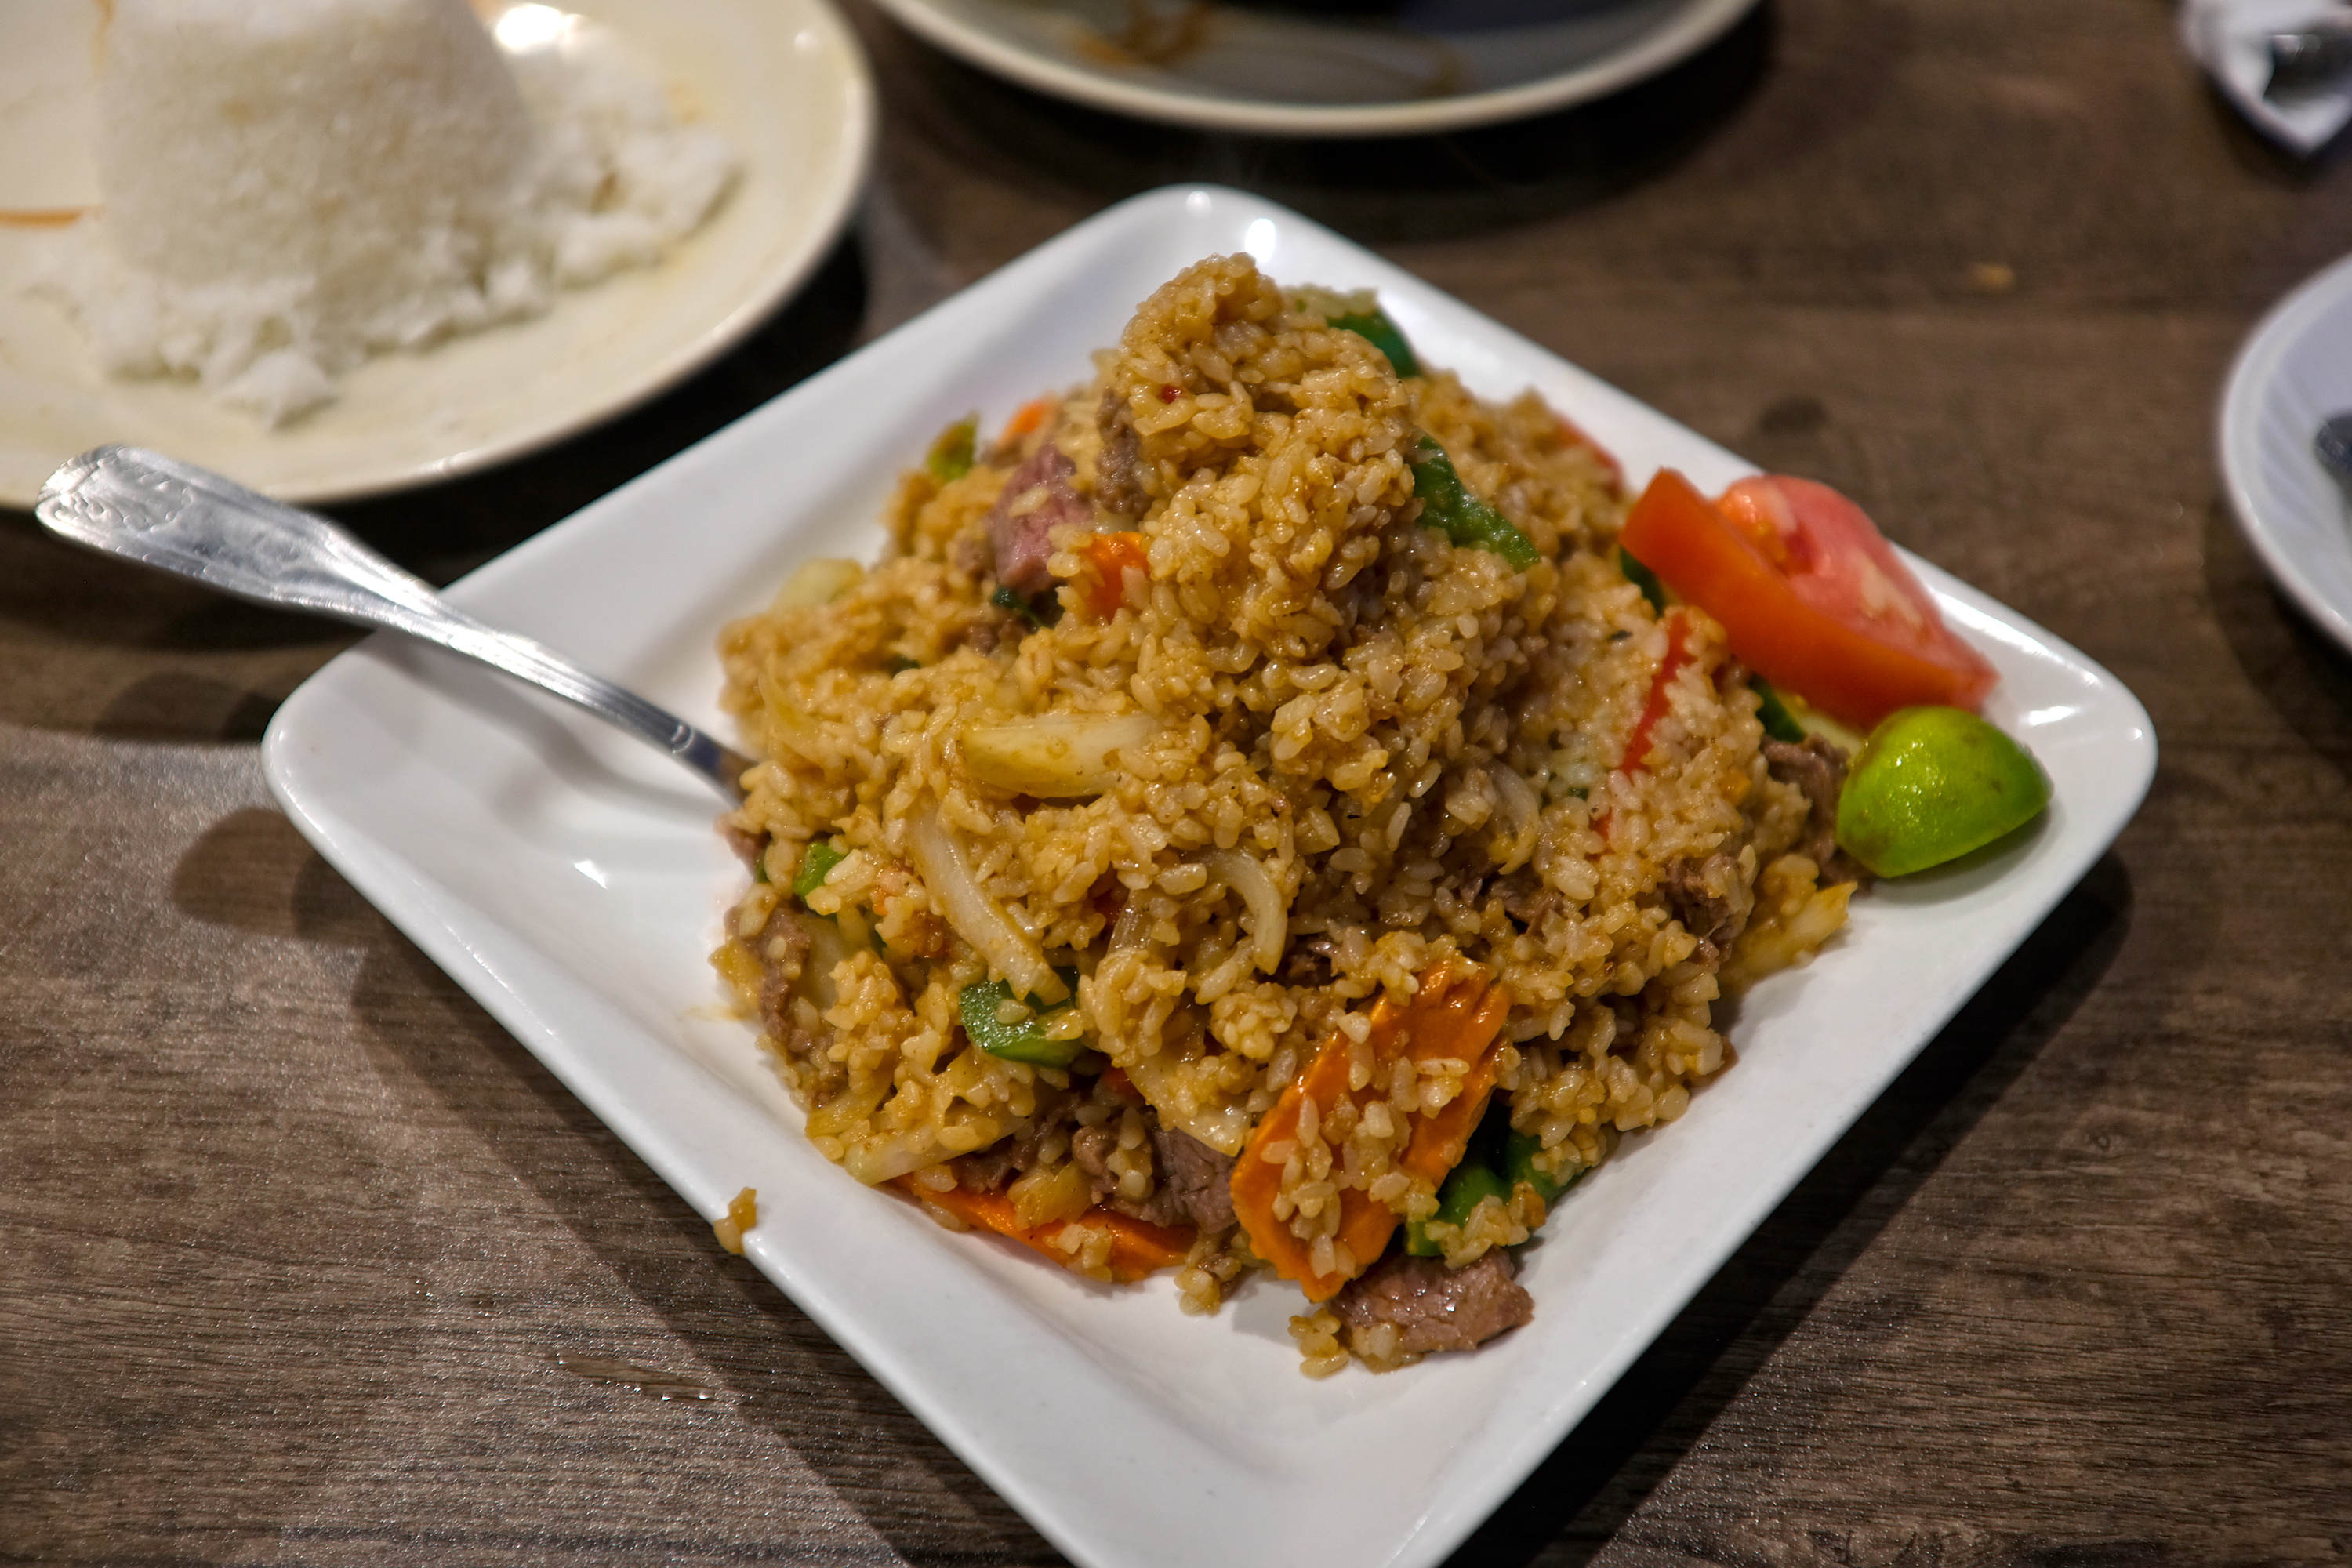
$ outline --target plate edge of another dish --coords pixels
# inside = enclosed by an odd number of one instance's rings
[[[1045,95],[1114,114],[1199,130],[1298,139],[1423,135],[1479,128],[1575,107],[1660,74],[1708,47],[1760,4],[1762,0],[1689,0],[1685,9],[1592,62],[1517,86],[1406,102],[1315,105],[1180,91],[1150,84],[1126,86],[1004,39],[940,11],[927,0],[876,0],[894,20],[957,58]]]

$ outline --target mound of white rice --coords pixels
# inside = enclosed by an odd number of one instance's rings
[[[77,312],[105,370],[120,376],[193,375],[212,395],[277,425],[332,399],[335,379],[369,357],[547,311],[559,290],[657,260],[714,210],[736,174],[735,153],[716,132],[679,123],[658,87],[584,50],[542,47],[507,57],[464,0],[116,0],[100,89],[101,209],[61,236],[37,281]]]

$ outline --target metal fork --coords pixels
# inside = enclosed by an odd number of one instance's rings
[[[47,482],[35,510],[42,523],[60,537],[102,552],[189,578],[239,598],[399,631],[462,654],[565,699],[667,753],[713,784],[732,804],[742,799],[741,776],[755,763],[649,700],[586,670],[539,642],[485,625],[449,605],[425,582],[400,569],[327,518],[270,500],[209,470],[138,447],[112,445],[96,448],[62,466]]]

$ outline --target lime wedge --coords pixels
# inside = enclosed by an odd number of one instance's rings
[[[2037,816],[2052,796],[2049,780],[2031,753],[1993,725],[1967,711],[1948,707],[1916,707],[1897,710],[1880,723],[1854,758],[1839,800],[1836,837],[1841,847],[1881,877],[1900,877],[1947,862],[2000,838]]]

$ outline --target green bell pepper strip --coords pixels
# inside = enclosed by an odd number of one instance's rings
[[[1047,1026],[1055,1015],[1067,1011],[1070,1005],[1048,1009],[1033,996],[1024,999],[1033,1015],[1022,1023],[1007,1024],[998,1019],[998,1008],[1013,996],[1009,983],[1001,980],[964,986],[959,996],[960,1017],[966,1035],[985,1052],[998,1058],[1034,1067],[1066,1068],[1088,1046],[1084,1037],[1063,1039],[1047,1038]],[[1075,984],[1076,972],[1060,970],[1066,984]]]
[[[1547,1205],[1555,1202],[1583,1174],[1580,1170],[1563,1181],[1542,1172],[1534,1163],[1534,1156],[1542,1150],[1540,1140],[1532,1135],[1515,1131],[1510,1134],[1503,1152],[1503,1168],[1505,1179],[1513,1189],[1520,1183],[1529,1184]]]
[[[1062,611],[1058,596],[1050,591],[1030,597],[1007,585],[1000,585],[991,596],[991,604],[1025,622],[1034,629],[1040,629],[1057,623]]]
[[[1517,571],[1524,572],[1540,558],[1529,539],[1493,507],[1467,491],[1442,446],[1424,434],[1411,458],[1415,494],[1424,503],[1420,523],[1441,530],[1456,546],[1486,549],[1499,555]]]
[[[1759,677],[1750,677],[1750,684],[1759,696],[1759,719],[1768,735],[1774,740],[1791,744],[1802,744],[1806,738],[1806,731],[1768,681]]]
[[[1666,592],[1656,574],[1621,546],[1618,551],[1618,562],[1624,575],[1638,588],[1655,612],[1663,615],[1668,605]]]
[[[1423,372],[1416,356],[1401,331],[1384,311],[1376,309],[1369,313],[1349,313],[1330,320],[1328,324],[1332,328],[1352,331],[1364,338],[1387,357],[1396,375],[1402,378],[1421,377]]]
[[[1427,1226],[1434,1222],[1461,1226],[1482,1201],[1489,1195],[1507,1203],[1513,1187],[1507,1176],[1505,1156],[1510,1133],[1508,1105],[1499,1096],[1489,1106],[1465,1148],[1463,1155],[1438,1191],[1439,1208],[1429,1221],[1409,1221],[1405,1228],[1405,1249],[1413,1256],[1442,1257],[1443,1248],[1428,1236]]]
[[[1511,1189],[1498,1173],[1487,1163],[1466,1156],[1448,1175],[1439,1193],[1439,1208],[1433,1220],[1457,1226],[1465,1221],[1480,1202],[1490,1196],[1507,1202]],[[1429,1237],[1426,1221],[1410,1221],[1407,1227],[1406,1250],[1416,1257],[1442,1257],[1444,1249]]]
[[[966,475],[975,464],[978,416],[972,415],[949,426],[932,446],[925,459],[926,468],[937,483],[945,484]]]
[[[804,903],[808,897],[822,886],[833,868],[848,857],[830,840],[810,842],[791,885],[791,892]]]

